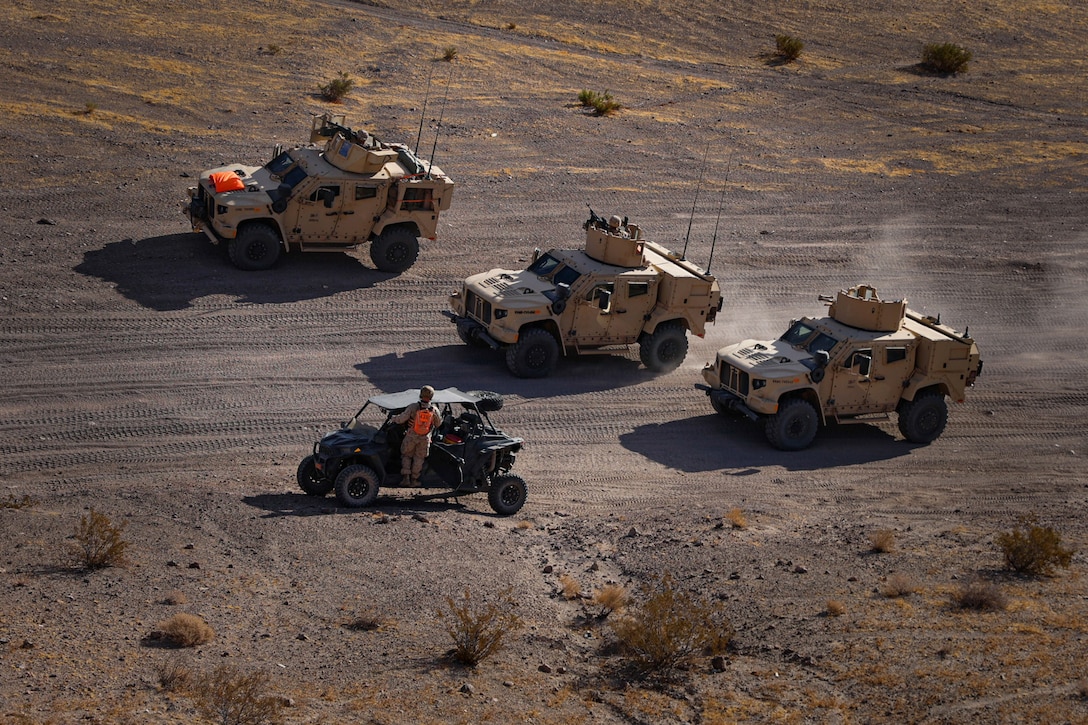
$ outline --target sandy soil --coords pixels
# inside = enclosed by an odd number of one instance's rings
[[[139,4],[12,1],[0,36],[6,88],[0,100],[0,170],[6,243],[0,247],[0,433],[0,714],[14,723],[196,722],[192,698],[162,689],[157,668],[174,660],[198,675],[223,663],[266,674],[289,723],[1036,722],[1088,721],[1088,598],[1082,553],[1050,579],[1007,575],[993,537],[1032,512],[1080,550],[1088,543],[1086,256],[1088,237],[1083,36],[1088,16],[1079,3],[891,4],[805,2],[761,9],[731,1],[696,10],[663,2],[439,2],[313,3],[150,0]],[[792,317],[821,311],[817,296],[864,280],[973,335],[986,361],[983,375],[934,445],[908,445],[892,423],[829,428],[802,454],[773,451],[753,425],[716,416],[694,384],[718,347],[742,337],[775,336]],[[370,269],[368,253],[288,256],[271,272],[243,273],[185,223],[178,205],[199,170],[229,162],[263,163],[275,144],[303,141],[311,114],[328,109],[315,90],[342,70],[358,82],[340,110],[381,137],[415,142],[426,98],[421,148],[458,181],[454,204],[410,271],[395,277]],[[640,366],[637,354],[565,359],[552,379],[513,379],[498,357],[464,347],[440,312],[461,278],[493,266],[521,266],[536,247],[579,245],[588,203],[600,214],[627,214],[663,244],[680,246],[705,263],[722,206],[712,265],[725,293],[724,314],[677,371],[657,377]],[[369,395],[427,384],[502,392],[501,426],[528,441],[515,469],[529,482],[529,503],[515,518],[494,517],[483,497],[423,503],[396,491],[361,512],[303,495],[294,482],[296,463]],[[634,594],[667,572],[682,590],[723,605],[737,633],[723,663],[702,657],[670,684],[625,678],[608,627],[588,598],[611,583]],[[437,613],[466,591],[484,602],[508,587],[525,625],[498,655],[469,670],[449,661],[450,640]],[[125,527],[129,564],[91,573],[74,567],[67,553],[80,518],[93,509]],[[202,616],[216,632],[211,643],[175,651],[147,639],[161,621],[181,611]],[[975,54],[968,74],[938,78],[917,69],[923,43],[957,41]],[[997,583],[1010,599],[1003,612],[958,611],[949,596],[975,576]],[[608,119],[589,115],[576,103],[579,89],[609,90],[625,108]],[[807,41],[801,61],[783,66],[768,56],[780,31]],[[885,597],[889,576],[915,583],[911,596]],[[892,530],[894,551],[873,553],[870,536]],[[382,622],[373,632],[346,626],[362,616]],[[748,523],[739,529],[726,517],[737,508]],[[453,64],[433,59],[456,47]]]

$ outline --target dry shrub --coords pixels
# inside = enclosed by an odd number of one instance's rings
[[[443,61],[447,62],[451,62],[458,57],[458,49],[454,46],[446,46],[444,49],[441,57]]]
[[[917,592],[919,588],[914,579],[910,576],[904,573],[895,573],[888,577],[881,591],[886,598],[894,598],[906,596]]]
[[[881,529],[870,533],[869,538],[872,552],[880,553],[889,553],[895,550],[895,532],[889,529]]]
[[[574,578],[567,574],[563,574],[559,576],[560,591],[563,597],[568,600],[572,600],[581,596],[581,586]]]
[[[185,691],[192,681],[192,673],[187,664],[178,658],[171,658],[160,662],[155,665],[155,671],[160,686],[164,691],[171,692]]]
[[[500,650],[506,638],[520,627],[521,621],[515,610],[517,605],[508,589],[499,593],[494,601],[483,603],[472,600],[470,592],[466,589],[462,601],[457,601],[451,596],[446,597],[447,609],[437,610],[438,617],[443,620],[447,632],[454,641],[453,657],[459,662],[474,667],[480,662]]]
[[[320,93],[322,98],[327,101],[335,103],[340,103],[345,96],[354,88],[354,80],[349,77],[345,72],[340,72],[338,76],[327,83],[320,87]]]
[[[595,605],[599,606],[601,610],[598,616],[603,619],[612,613],[621,611],[626,607],[629,602],[629,597],[625,588],[619,585],[608,585],[595,593],[592,600]]]
[[[191,647],[206,643],[214,638],[214,630],[199,616],[186,613],[179,613],[159,623],[158,628],[163,638],[178,647]]]
[[[609,91],[600,92],[583,89],[579,92],[578,99],[583,106],[594,109],[596,115],[603,116],[610,115],[622,108],[621,104],[615,100]]]
[[[740,508],[734,507],[725,516],[726,520],[730,522],[733,528],[742,530],[747,528],[748,524],[747,520],[743,512]]]
[[[804,42],[797,38],[786,34],[780,34],[775,36],[777,55],[788,62],[795,60],[800,57],[804,46]]]
[[[125,552],[129,544],[122,536],[124,525],[114,525],[106,515],[97,512],[92,508],[88,515],[82,516],[76,531],[73,553],[77,563],[86,569],[98,569],[113,566],[119,566],[125,564]]]
[[[998,611],[1003,610],[1007,607],[1008,601],[1004,592],[997,584],[976,578],[965,583],[957,590],[952,593],[951,597],[954,605],[961,609],[971,609],[981,611]]]
[[[1006,567],[1018,573],[1036,575],[1051,575],[1056,565],[1068,569],[1074,553],[1073,549],[1063,547],[1060,534],[1053,528],[1040,526],[1037,519],[1033,514],[1021,518],[1018,526],[1010,532],[998,534],[995,538],[995,542],[1002,551]]]
[[[966,72],[969,63],[973,57],[971,52],[953,43],[932,43],[926,45],[923,50],[921,65],[932,72],[948,75],[952,75],[962,72]]]
[[[826,604],[826,612],[829,617],[837,617],[845,614],[846,610],[845,606],[841,601],[835,600],[828,600]]]
[[[612,622],[612,627],[634,671],[642,676],[653,675],[670,678],[676,669],[687,666],[694,657],[701,653],[722,654],[735,633],[720,604],[678,589],[670,574],[665,573],[658,582],[643,587],[644,599],[627,615]]]
[[[356,631],[374,631],[379,629],[384,623],[384,618],[380,615],[370,611],[366,611],[354,617],[344,625],[349,629]]]
[[[38,502],[27,494],[17,498],[14,494],[9,494],[6,498],[0,500],[0,509],[18,509],[27,508],[36,504]]]
[[[219,665],[212,672],[199,677],[192,689],[192,697],[198,711],[209,721],[223,725],[272,725],[281,722],[284,702],[281,697],[267,694],[269,679],[264,672],[243,673],[232,665]]]

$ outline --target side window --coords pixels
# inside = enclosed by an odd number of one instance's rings
[[[866,377],[871,373],[872,367],[872,349],[861,349],[855,351],[847,358],[845,367],[856,369],[859,375]]]
[[[649,282],[628,282],[628,299],[647,295],[649,291]]]
[[[614,283],[610,282],[606,283],[599,283],[590,288],[585,298],[589,302],[594,302],[600,300],[602,293],[608,293],[610,296],[614,289]]]
[[[317,188],[308,198],[309,201],[314,202],[322,201],[327,205],[331,205],[335,199],[339,197],[340,193],[340,185],[327,185]]]
[[[377,188],[373,186],[356,186],[354,198],[358,201],[369,199],[376,198],[377,194]]]
[[[433,209],[433,188],[426,188],[410,187],[405,190],[402,206],[403,209],[420,209],[429,210]]]
[[[886,351],[886,363],[891,364],[906,360],[907,358],[907,349],[904,347],[889,347]]]

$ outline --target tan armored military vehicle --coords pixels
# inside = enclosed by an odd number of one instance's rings
[[[276,150],[273,159],[263,166],[229,165],[201,172],[199,185],[189,189],[189,198],[183,207],[195,231],[202,231],[215,243],[226,243],[230,259],[237,267],[251,271],[272,268],[283,251],[342,251],[369,242],[371,259],[378,270],[397,274],[409,268],[417,258],[420,237],[435,239],[439,212],[450,207],[454,184],[438,167],[421,160],[404,144],[381,142],[363,130],[353,131],[343,125],[345,117],[326,114],[313,119],[309,145]]]
[[[504,350],[508,369],[518,377],[545,377],[553,371],[561,355],[615,352],[616,347],[638,343],[643,364],[651,370],[662,372],[674,369],[685,359],[688,349],[687,332],[703,337],[706,323],[713,322],[722,305],[717,279],[661,245],[643,238],[641,228],[617,217],[607,221],[590,211],[590,219],[585,223],[586,245],[584,250],[553,249],[541,255],[538,249],[530,266],[522,271],[496,269],[467,278],[462,289],[449,298],[450,309],[443,312],[456,324],[459,337],[468,344]]]
[[[702,372],[707,384],[695,386],[706,391],[716,412],[736,411],[764,424],[766,437],[773,446],[782,450],[802,450],[812,443],[820,426],[830,422],[847,423],[886,420],[890,411],[897,411],[899,431],[911,442],[925,444],[939,438],[947,423],[946,397],[963,403],[966,388],[972,386],[982,367],[978,346],[966,332],[962,334],[932,318],[907,309],[905,300],[880,300],[874,287],[861,285],[820,300],[831,303],[828,317],[798,319],[777,341],[747,340],[722,348]]]

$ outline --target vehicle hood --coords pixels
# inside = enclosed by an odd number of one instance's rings
[[[202,172],[200,176],[200,183],[223,203],[266,204],[271,202],[267,189],[277,188],[279,183],[272,180],[268,171],[262,166],[249,166],[234,164],[214,168]],[[245,190],[229,191],[216,193],[214,186],[210,179],[211,175],[220,172],[231,172],[238,175],[245,186]]]
[[[813,355],[805,350],[800,350],[780,340],[769,341],[745,340],[719,350],[718,358],[739,369],[745,370],[758,377],[767,378],[798,376],[807,374],[811,368],[802,361],[811,361]]]
[[[553,291],[556,286],[549,281],[542,279],[536,274],[523,270],[517,271],[498,269],[493,269],[487,272],[474,275],[466,279],[466,288],[480,297],[489,301],[495,306],[507,309],[518,309],[535,308],[548,304],[552,301],[543,293]]]

